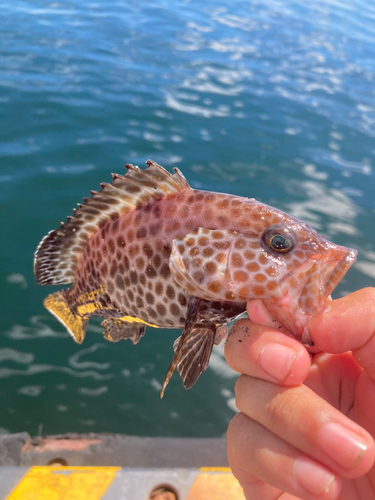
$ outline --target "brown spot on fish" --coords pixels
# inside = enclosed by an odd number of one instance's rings
[[[115,283],[117,287],[121,290],[124,290],[124,284],[122,276],[119,273],[116,277]]]
[[[275,267],[274,266],[270,266],[266,268],[265,271],[268,274],[266,275],[272,276],[272,277],[277,275],[277,272]]]
[[[137,257],[135,261],[136,266],[139,271],[142,271],[144,267],[145,263],[143,257]]]
[[[199,246],[205,246],[209,243],[209,239],[205,236],[201,236],[198,240],[198,242],[197,242]]]
[[[234,244],[234,248],[239,249],[237,250],[241,250],[246,247],[246,243],[244,239],[239,238],[239,239],[236,240]]]
[[[203,257],[207,258],[211,257],[214,253],[214,252],[213,248],[209,247],[207,247],[203,249],[202,253]],[[181,251],[180,253],[182,253]]]
[[[165,229],[168,234],[171,233],[175,233],[180,227],[180,223],[177,221],[173,221],[173,222],[167,225],[166,224],[166,229]]]
[[[166,312],[166,307],[162,304],[158,303],[160,304],[157,304],[156,309],[159,315],[164,316],[165,316],[167,311]]]
[[[204,271],[208,273],[208,274],[212,274],[216,272],[217,270],[217,266],[214,262],[210,261],[211,262],[207,262],[204,266]]]
[[[164,288],[162,282],[158,281],[155,286],[155,291],[156,295],[160,296],[161,295],[163,294]]]
[[[200,249],[196,246],[192,248],[189,251],[189,255],[193,257],[197,255],[198,253],[199,255]]]
[[[145,296],[146,301],[148,305],[153,305],[155,301],[154,298],[153,294],[149,292],[147,292]]]
[[[130,280],[132,284],[138,284],[138,274],[133,270],[131,270],[130,273]]]
[[[203,265],[203,261],[202,258],[197,258],[193,260],[192,263],[194,267],[201,267]]]
[[[244,264],[244,262],[240,254],[238,253],[233,253],[231,256],[231,264],[235,267],[242,267]]]
[[[267,279],[267,278],[264,274],[260,273],[259,273],[255,275],[255,281],[259,282],[260,283],[264,283]]]
[[[162,226],[161,223],[155,223],[150,226],[150,236],[154,236],[158,235],[160,231]]]
[[[267,285],[267,290],[272,291],[276,290],[276,289],[278,286],[277,282],[275,281],[270,281]]]
[[[175,289],[170,285],[168,285],[166,290],[166,294],[169,299],[174,299],[176,294],[175,291]]]
[[[153,265],[157,268],[159,268],[161,264],[162,260],[159,254],[157,254],[153,257],[152,261]]]
[[[246,287],[241,287],[239,290],[239,295],[244,298],[242,299],[245,300],[251,295],[249,289]]]
[[[259,264],[256,262],[251,262],[246,265],[246,269],[250,272],[255,272],[259,270],[260,268]]]
[[[236,218],[240,217],[241,213],[241,210],[237,208],[233,208],[230,210],[230,214],[232,218]]]
[[[302,251],[297,249],[298,250],[295,250],[294,254],[296,258],[302,260],[303,258],[303,253]]]
[[[269,260],[264,254],[261,254],[259,257],[259,263],[265,265],[263,264],[267,264]]]
[[[180,293],[178,296],[178,301],[181,306],[186,306],[187,304],[187,300],[184,294]]]
[[[248,274],[245,272],[241,270],[238,270],[234,272],[234,278],[236,282],[246,282],[248,279]]]
[[[117,272],[117,268],[118,268],[116,261],[113,261],[111,265],[110,271],[110,275],[113,279],[114,278]]]
[[[173,316],[179,317],[180,315],[180,309],[177,304],[173,303],[170,306],[170,311]]]
[[[137,232],[137,238],[145,238],[143,237],[147,236],[147,228],[144,226],[142,226]]]
[[[230,242],[226,241],[214,241],[212,245],[215,249],[225,249],[229,248],[230,244]]]
[[[152,279],[156,277],[157,276],[157,272],[155,268],[150,264],[149,264],[146,269],[146,275],[147,277]]]
[[[218,293],[221,289],[221,284],[219,282],[215,281],[208,286],[208,290],[212,293]]]
[[[125,271],[128,271],[130,267],[130,264],[128,256],[125,255],[123,258],[123,262],[125,269]]]
[[[157,312],[152,308],[149,308],[148,311],[148,313],[151,318],[155,320],[158,316]]]
[[[217,209],[219,210],[223,210],[227,209],[229,205],[229,201],[226,199],[222,199],[224,200],[219,200],[216,204]]]
[[[147,243],[143,246],[143,250],[146,255],[149,259],[151,259],[153,255],[153,250],[149,244]]]
[[[169,264],[163,264],[160,269],[160,275],[164,278],[169,278],[171,272],[169,268]]]
[[[244,256],[247,260],[251,260],[255,258],[255,253],[251,251],[247,250],[244,252]]]
[[[104,263],[101,268],[101,273],[104,277],[107,276],[108,272],[108,267],[106,263]]]
[[[192,276],[194,280],[195,281],[200,284],[203,283],[205,277],[202,271],[195,271]]]

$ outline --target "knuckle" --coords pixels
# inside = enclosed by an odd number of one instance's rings
[[[364,298],[364,302],[369,304],[369,306],[373,312],[375,309],[375,288],[371,287],[369,287],[364,289],[363,290]]]
[[[294,400],[293,395],[293,391],[289,390],[285,390],[276,394],[269,402],[266,409],[267,415],[267,427],[272,429],[278,428],[280,421],[284,421],[283,416],[289,414],[291,406],[292,407],[299,402]]]
[[[248,406],[248,402],[251,397],[253,387],[255,382],[254,378],[247,375],[241,374],[236,381],[234,386],[235,398],[236,405],[239,410],[242,410]]]
[[[227,434],[228,450],[231,448],[236,448],[237,444],[242,442],[247,434],[248,418],[244,414],[240,412],[234,416],[229,425],[227,430]]]

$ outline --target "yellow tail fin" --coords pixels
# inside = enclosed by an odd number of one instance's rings
[[[80,344],[83,342],[88,322],[88,319],[82,319],[82,317],[72,311],[64,295],[63,291],[59,291],[52,294],[47,297],[44,302],[44,306],[65,326],[75,341]]]

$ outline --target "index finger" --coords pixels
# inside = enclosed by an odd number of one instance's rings
[[[230,332],[225,347],[225,355],[228,365],[234,370],[240,373],[285,386],[295,386],[303,383],[310,370],[310,355],[298,341],[287,335],[267,326],[252,323],[250,319],[241,319],[235,323]]]
[[[330,302],[328,311],[321,315],[311,318],[308,324],[309,333],[312,339],[323,351],[336,354],[351,351],[354,357],[360,365],[364,368],[371,378],[375,380],[375,288],[365,288],[340,299]]]

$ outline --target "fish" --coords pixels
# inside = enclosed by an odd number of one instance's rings
[[[213,347],[226,338],[228,325],[246,311],[246,304],[249,299],[259,299],[273,318],[290,334],[306,345],[312,344],[305,326],[311,317],[322,312],[332,292],[355,261],[358,251],[331,243],[307,224],[294,217],[254,199],[228,194],[192,189],[179,169],[175,168],[173,175],[150,159],[145,170],[127,163],[125,175],[112,174],[112,183],[101,183],[101,191],[93,191],[67,220],[43,239],[35,252],[34,269],[37,283],[41,285],[73,285],[47,296],[43,304],[65,327],[78,344],[83,343],[89,319],[93,316],[102,317],[103,336],[113,342],[129,338],[136,345],[144,335],[146,327],[182,329],[182,335],[174,342],[174,355],[162,385],[161,398],[175,369],[180,373],[185,389],[190,388],[207,368]]]

